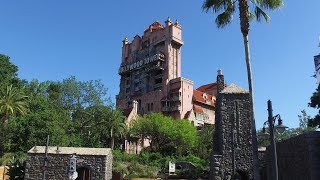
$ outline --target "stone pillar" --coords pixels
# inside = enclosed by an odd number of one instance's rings
[[[248,91],[244,90],[233,84],[231,85],[223,89],[218,95],[216,103],[216,128],[214,136],[213,153],[211,160],[210,171],[210,179],[214,180],[223,179],[233,179],[240,176],[243,179],[254,179],[253,151],[251,125],[251,116],[252,114],[250,97]],[[218,88],[219,90],[219,83]]]

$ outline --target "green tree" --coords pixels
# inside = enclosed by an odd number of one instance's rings
[[[111,106],[105,106],[99,105],[101,106],[93,106],[86,109],[86,111],[89,115],[88,120],[91,121],[87,123],[88,130],[90,131],[90,135],[95,137],[99,139],[97,140],[102,143],[101,146],[105,147],[109,147],[114,150],[115,145],[119,145],[123,143],[122,142],[124,135],[126,131],[126,126],[124,122],[125,118],[122,114],[122,112],[117,109],[115,109]]]
[[[55,82],[46,81],[41,83],[36,80],[33,80],[26,84],[23,90],[28,96],[28,115],[11,118],[8,124],[5,143],[6,151],[9,152],[25,152],[35,145],[45,145],[47,135],[50,135],[50,141],[53,145],[76,146],[80,146],[79,140],[80,138],[76,136],[76,131],[68,113],[63,107],[58,104],[51,98],[51,94],[59,93],[59,90],[54,91],[49,89]]]
[[[110,106],[100,105],[92,106],[84,108],[78,108],[73,114],[73,118],[72,122],[74,130],[73,131],[76,136],[79,137],[81,146],[92,147],[109,147],[113,149],[115,146],[119,146],[124,142],[122,142],[126,130],[126,126],[124,122],[124,117],[120,111]]]
[[[229,0],[205,0],[202,7],[207,12],[212,9],[214,13],[218,14],[215,20],[215,22],[218,28],[222,28],[231,22],[233,18],[233,14],[235,13],[237,4],[235,3],[238,2],[238,6],[240,21],[240,27],[243,38],[245,50],[245,59],[247,70],[247,74],[249,89],[251,96],[252,101],[253,99],[253,88],[250,58],[249,43],[249,21],[254,18],[258,21],[261,21],[262,18],[269,22],[269,16],[265,12],[265,10],[273,10],[278,8],[283,5],[283,0],[239,0],[235,1]],[[254,8],[253,13],[249,8],[249,3]]]
[[[77,108],[81,107],[81,108],[93,106],[106,104],[110,103],[108,98],[106,98],[107,88],[106,89],[100,80],[83,81],[79,81],[73,76],[63,80],[61,84],[62,100],[63,105],[69,110],[74,112]]]
[[[183,155],[185,155],[191,153],[193,148],[197,145],[199,139],[198,138],[198,133],[196,127],[195,127],[187,120],[179,119],[181,120],[173,120],[174,125],[174,129],[170,129],[175,132],[173,132],[174,137],[173,139],[172,137],[174,146],[178,154]]]
[[[165,116],[159,113],[152,113],[139,118],[135,121],[130,129],[130,132],[133,137],[138,137],[140,140],[147,139],[150,141],[150,146],[149,148],[151,152],[160,152],[161,154],[174,155],[183,155],[191,152],[192,148],[196,146],[198,139],[197,132],[196,128],[191,125],[192,124],[185,120],[174,120],[170,117]]]
[[[320,92],[318,88],[317,91],[313,93],[313,94],[310,99],[309,106],[313,108],[315,108],[319,110],[318,114],[314,117],[309,119],[308,122],[308,126],[313,127],[318,127],[319,129],[320,125]]]
[[[11,63],[10,61],[10,57],[6,56],[7,55],[0,54],[0,86],[5,87],[8,85],[13,83],[13,81],[17,80],[17,75],[18,67]]]
[[[116,109],[111,111],[110,122],[109,128],[111,141],[110,148],[113,149],[114,149],[115,145],[115,139],[117,139],[117,138],[122,140],[123,136],[124,137],[126,130],[125,118],[120,110]]]
[[[198,132],[199,140],[193,151],[197,156],[203,159],[210,159],[211,151],[212,153],[213,143],[213,139],[214,127],[212,126],[206,126],[197,131]]]
[[[50,145],[69,146],[79,146],[81,143],[76,143],[77,137],[71,121],[67,114],[60,110],[61,109],[56,109],[53,105],[42,96],[30,98],[30,113],[24,116],[10,119],[7,127],[7,131],[5,143],[5,148],[7,152],[25,152],[35,145],[45,145],[47,135],[50,135]]]
[[[6,89],[1,91],[0,92],[0,109],[1,121],[2,123],[7,121],[8,120],[10,116],[21,115],[27,114],[28,106],[27,100],[28,96],[24,95],[24,93],[20,90],[16,88],[11,85],[8,85]]]
[[[311,116],[307,114],[305,110],[302,110],[300,115],[298,115],[299,121],[299,128],[300,128],[304,131],[312,131],[316,129],[317,128],[313,127],[308,126],[308,122],[310,121],[311,117]]]

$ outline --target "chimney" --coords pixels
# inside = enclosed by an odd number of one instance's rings
[[[217,86],[217,94],[221,92],[224,88],[225,87],[224,78],[224,74],[223,76],[222,71],[220,68],[217,72],[217,82],[216,80]]]

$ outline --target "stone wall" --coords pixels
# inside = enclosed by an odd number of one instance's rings
[[[67,180],[69,177],[69,159],[71,155],[75,153],[77,157],[77,170],[83,167],[90,170],[91,180],[108,180],[112,178],[112,155],[110,149],[98,148],[69,148],[63,147],[59,148],[59,152],[55,147],[49,147],[47,162],[47,167],[45,169],[44,165],[45,156],[44,151],[44,147],[37,146],[36,148],[32,148],[28,153],[26,165],[25,176],[25,180],[41,180],[43,176],[44,168],[47,174],[46,179],[55,180]]]
[[[315,180],[319,179],[320,175],[320,132],[316,131],[302,134],[284,141],[277,143],[278,166],[279,180]],[[271,149],[267,148],[266,163],[266,168],[265,170],[267,175],[271,174],[271,167],[270,150]],[[263,179],[272,179],[268,176],[267,177],[263,177]]]

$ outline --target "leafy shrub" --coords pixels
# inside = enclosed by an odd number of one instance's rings
[[[130,154],[124,153],[120,150],[113,150],[112,152],[113,156],[113,160],[117,162],[130,161],[136,161],[138,158],[136,154]]]
[[[128,168],[129,172],[127,176],[125,177],[132,178],[156,178],[159,171],[160,170],[156,167],[152,166],[143,165],[137,162],[133,162]]]
[[[130,154],[124,153],[118,150],[114,150],[113,153],[113,172],[120,173],[129,178],[140,177],[140,178],[149,177],[156,177],[160,169],[159,164],[156,160],[161,157],[160,154],[156,153],[143,153],[138,155],[136,154]]]
[[[4,156],[0,158],[0,164],[8,166],[9,168],[7,175],[9,175],[10,179],[8,180],[23,180],[24,178],[24,172],[25,166],[26,154],[21,152],[17,152],[19,153],[8,153],[4,154]]]

